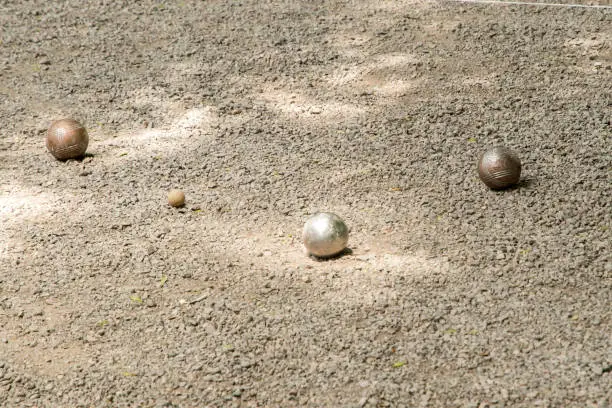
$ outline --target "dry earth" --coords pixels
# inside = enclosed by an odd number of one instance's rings
[[[396,0],[90,1],[0,1],[0,407],[608,407],[612,400],[610,216],[611,188],[612,10]],[[299,232],[307,216],[318,210],[336,211],[351,226],[350,254],[322,263],[302,255]],[[516,189],[492,192],[478,180],[475,165],[479,152],[498,143],[512,147],[523,160],[523,179]],[[85,123],[91,135],[89,155],[81,161],[56,162],[44,149],[44,134],[51,120],[71,116]],[[177,211],[164,203],[171,187],[185,190],[188,206]]]

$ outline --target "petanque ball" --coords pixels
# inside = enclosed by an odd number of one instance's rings
[[[503,189],[517,184],[520,178],[521,170],[521,163],[519,158],[514,152],[504,146],[499,146],[486,151],[482,154],[478,162],[478,174],[483,183],[492,189]]]
[[[47,149],[56,159],[61,160],[74,159],[82,157],[85,153],[88,146],[89,139],[87,131],[84,126],[77,121],[72,119],[61,119],[52,123],[47,132],[46,145]]]
[[[312,215],[305,223],[302,237],[304,246],[307,252],[313,256],[322,258],[329,257],[336,255],[343,251],[347,247],[349,231],[347,226],[343,220],[337,215],[333,213],[323,212]]]

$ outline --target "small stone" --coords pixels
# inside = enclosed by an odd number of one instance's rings
[[[369,254],[363,254],[365,255],[360,255],[355,258],[356,260],[364,262],[368,262],[372,260],[374,257],[373,255]]]

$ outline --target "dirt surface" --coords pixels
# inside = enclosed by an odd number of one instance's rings
[[[185,0],[177,1],[0,1],[0,407],[609,407],[612,387],[610,217],[611,187],[612,10],[402,1]],[[300,244],[301,227],[308,216],[319,210],[336,212],[351,226],[349,254],[323,263],[304,256]],[[499,143],[513,148],[523,160],[521,185],[501,193],[488,190],[477,177],[476,160],[482,151]],[[56,162],[45,150],[44,133],[52,120],[70,116],[85,123],[90,133],[89,155],[81,161]],[[168,191],[176,187],[186,192],[186,207],[176,210],[165,203]]]

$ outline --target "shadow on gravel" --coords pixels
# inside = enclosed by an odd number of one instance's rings
[[[521,179],[517,185],[511,188],[513,189],[528,188],[532,187],[537,180],[534,178],[524,178],[526,179]]]
[[[321,262],[322,263],[337,260],[343,257],[353,254],[353,250],[349,248],[345,248],[344,250],[337,254],[333,256],[329,257],[317,257],[309,254],[309,258],[317,262]]]
[[[520,180],[519,181],[516,185],[515,185],[505,188],[497,190],[492,190],[501,193],[506,192],[510,192],[522,189],[529,189],[534,186],[534,184],[537,180],[534,178],[525,178]]]
[[[91,153],[87,152],[82,156],[78,158],[74,158],[62,160],[57,160],[63,163],[69,162],[72,161],[76,162],[81,163],[85,160],[89,158],[95,158],[96,156],[96,154]]]

